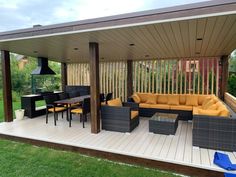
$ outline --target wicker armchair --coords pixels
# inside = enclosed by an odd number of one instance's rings
[[[139,121],[138,104],[134,103],[123,103],[123,106],[115,106],[103,105],[102,104],[101,109],[102,129],[111,131],[124,132],[130,132],[134,129],[139,125]]]

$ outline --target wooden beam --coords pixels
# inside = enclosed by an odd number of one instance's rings
[[[90,64],[90,84],[91,106],[91,132],[94,133],[99,133],[100,131],[100,102],[99,75],[99,47],[98,43],[90,42],[92,43],[89,43]]]
[[[3,89],[3,98],[4,112],[4,116],[5,122],[9,122],[13,121],[13,117],[12,100],[12,95],[11,78],[10,61],[10,56],[9,51],[3,51],[5,50],[1,51],[2,67],[2,71]]]
[[[220,95],[221,98],[224,102],[224,94],[227,90],[228,80],[228,56],[222,56],[221,59],[222,71],[221,78],[222,76],[221,80]]]
[[[133,93],[133,71],[132,71],[133,69],[132,64],[132,60],[127,60],[127,97],[130,97]]]
[[[67,64],[65,63],[61,63],[61,83],[62,89],[64,92],[67,84]]]

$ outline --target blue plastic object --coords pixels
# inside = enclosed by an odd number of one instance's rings
[[[236,177],[236,174],[226,173],[224,173],[224,177]]]
[[[221,153],[219,152],[215,152],[214,157],[214,164],[215,164],[222,168],[226,170],[236,170],[236,164],[232,164],[230,160],[228,155],[226,154]]]

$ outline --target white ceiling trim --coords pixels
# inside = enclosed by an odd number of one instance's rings
[[[94,28],[90,29],[80,30],[65,32],[50,34],[41,35],[24,37],[19,38],[7,39],[0,40],[0,42],[6,42],[22,40],[31,39],[43,38],[48,37],[64,35],[72,34],[76,34],[88,32],[100,31],[105,30],[122,28],[139,26],[146,25],[156,24],[168,22],[182,21],[187,20],[198,19],[210,17],[226,15],[231,15],[236,14],[236,11],[228,11],[226,12],[216,13],[200,15],[184,17],[167,19],[163,20],[150,21],[146,22],[137,23],[122,25],[110,26],[106,27]]]

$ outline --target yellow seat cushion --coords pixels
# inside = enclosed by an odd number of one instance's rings
[[[138,116],[139,112],[137,111],[131,111],[131,119],[133,119]]]
[[[141,100],[137,93],[135,93],[132,95],[132,99],[133,99],[135,103],[140,103],[141,101]]]
[[[214,116],[219,116],[219,112],[221,111],[217,110],[211,110],[207,109],[209,110],[199,109],[198,112],[199,115],[203,115]]]
[[[198,115],[198,110],[201,108],[197,107],[193,107],[192,115],[193,114],[194,115]]]
[[[186,105],[189,106],[198,106],[198,96],[193,94],[189,95],[191,94],[187,95],[186,96]]]
[[[122,104],[121,99],[119,98],[115,98],[117,99],[110,100],[107,102],[108,106],[120,106],[121,108]]]
[[[156,104],[157,97],[156,99],[157,96],[153,94],[149,94],[151,95],[148,95],[148,98],[146,102],[148,104]]]
[[[140,103],[146,103],[148,99],[148,95],[149,97],[150,93],[137,93],[137,95],[138,95],[140,99]]]
[[[173,110],[178,110],[191,111],[193,110],[193,106],[179,105],[170,105],[170,109]]]
[[[168,102],[168,95],[162,94],[160,95],[158,95],[157,99],[157,103],[160,104],[167,104]]]
[[[220,109],[219,116],[226,117],[230,117],[230,112],[226,109],[222,109],[221,111]]]
[[[144,103],[140,103],[139,106],[141,108],[150,108],[150,106],[151,104]]]
[[[83,112],[82,108],[79,108],[71,110],[71,113],[78,114],[82,114]]]
[[[65,111],[64,110],[66,109],[63,107],[55,107],[55,112]],[[48,111],[50,112],[54,112],[54,108],[49,108]]]
[[[78,103],[74,104],[68,105],[68,107],[80,106],[81,104],[82,103]],[[64,107],[67,107],[67,105],[64,105]]]
[[[181,105],[185,105],[186,103],[186,95],[184,94],[180,94],[179,97],[179,104]]]
[[[168,95],[168,105],[179,105],[179,95],[177,94],[171,94],[173,95]]]
[[[171,107],[167,104],[150,104],[149,108],[163,109],[165,109],[169,110],[170,108]]]

